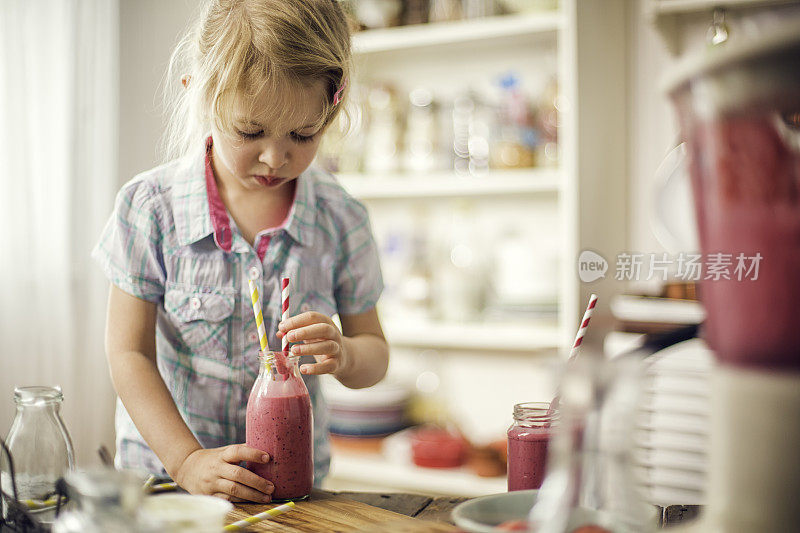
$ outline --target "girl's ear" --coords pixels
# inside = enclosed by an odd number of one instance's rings
[[[188,88],[188,85],[191,79],[191,76],[189,75],[185,75],[181,78],[181,82],[184,87],[184,88]]]

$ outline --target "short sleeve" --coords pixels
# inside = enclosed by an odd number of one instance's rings
[[[345,212],[345,220],[341,226],[343,233],[341,241],[338,263],[335,273],[335,296],[339,313],[347,315],[359,314],[374,308],[384,288],[377,246],[373,236],[367,212],[363,205],[352,199]]]
[[[163,299],[166,276],[162,250],[163,233],[158,208],[158,197],[153,186],[144,181],[135,179],[122,188],[116,198],[114,210],[102,233],[99,241],[92,252],[93,259],[97,262],[110,282],[125,292],[142,299],[153,302]]]

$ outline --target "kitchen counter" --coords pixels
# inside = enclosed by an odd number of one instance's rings
[[[276,531],[289,533],[370,531],[415,533],[420,532],[456,532],[461,531],[452,524],[451,510],[460,503],[469,499],[465,497],[434,497],[408,493],[338,492],[315,490],[307,501],[297,502],[295,509],[271,520],[252,525],[247,531]],[[690,521],[698,516],[700,507],[676,505],[661,509],[662,526],[669,526]],[[276,506],[276,504],[236,504],[234,511],[227,517],[230,523]]]

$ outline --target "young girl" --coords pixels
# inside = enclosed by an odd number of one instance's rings
[[[212,0],[206,5],[199,22],[176,49],[169,72],[183,79],[169,131],[171,147],[179,147],[182,157],[135,177],[120,190],[113,214],[93,254],[112,283],[108,306],[106,346],[111,375],[118,397],[116,466],[167,474],[190,493],[216,495],[234,501],[269,501],[273,487],[269,482],[238,465],[241,461],[269,462],[268,455],[244,445],[247,398],[258,372],[259,343],[246,280],[258,282],[265,322],[272,349],[279,349],[283,335],[293,344],[292,352],[306,357],[301,368],[313,405],[315,479],[318,484],[327,472],[329,461],[327,414],[317,375],[329,373],[350,388],[368,387],[383,379],[388,363],[388,350],[374,306],[383,288],[376,249],[365,208],[346,193],[331,176],[310,167],[324,131],[341,110],[350,74],[350,42],[347,23],[337,0]],[[291,277],[290,319],[280,323],[280,277]],[[330,318],[339,313],[342,332]]]

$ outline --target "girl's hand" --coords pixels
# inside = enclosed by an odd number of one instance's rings
[[[344,346],[343,336],[330,317],[320,313],[311,311],[291,317],[279,324],[278,338],[286,337],[289,342],[302,343],[292,346],[291,352],[298,356],[312,355],[317,360],[317,364],[304,364],[300,366],[300,372],[304,374],[329,374],[339,375],[349,366],[350,362]]]
[[[175,481],[191,494],[203,494],[216,496],[229,501],[236,502],[249,501],[263,503],[269,503],[275,485],[260,476],[238,465],[242,461],[265,463],[270,459],[268,454],[242,444],[237,444],[211,449],[197,449],[186,457],[174,477]]]

